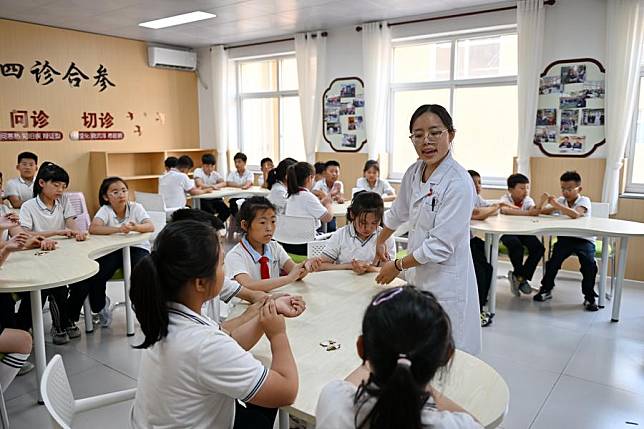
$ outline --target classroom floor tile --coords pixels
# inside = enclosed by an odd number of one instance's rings
[[[628,286],[624,290],[620,323],[611,323],[611,301],[604,310],[593,313],[582,311],[579,279],[566,277],[558,279],[553,300],[543,303],[534,303],[531,296],[513,297],[506,279],[499,279],[496,316],[492,325],[483,329],[483,351],[480,357],[498,370],[510,388],[509,412],[500,427],[506,429],[626,428],[644,424],[644,304],[644,287]],[[86,334],[64,346],[55,346],[47,339],[47,355],[61,354],[70,378],[71,389],[79,397],[134,387],[141,352],[130,347],[142,340],[139,330],[134,337],[125,337],[125,313],[123,306],[115,308],[113,325],[108,329],[95,328],[94,334]],[[15,380],[5,394],[12,429],[49,427],[49,417],[44,407],[36,404],[36,391],[35,371]],[[131,401],[81,415],[75,421],[75,428],[121,428],[127,426]],[[123,300],[123,288],[119,285],[109,285],[108,293],[114,302]],[[501,262],[499,272],[507,272],[508,264]],[[534,277],[533,286],[537,285],[541,275],[539,270]],[[47,326],[50,320],[47,314],[45,318]]]

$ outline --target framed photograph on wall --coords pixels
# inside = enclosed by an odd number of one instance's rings
[[[333,150],[339,152],[359,152],[366,143],[366,133],[364,125],[364,85],[361,79],[357,77],[335,78],[324,92],[322,99],[323,123],[323,137]]]
[[[605,143],[604,115],[605,77],[605,70],[602,64],[596,60],[588,58],[555,61],[547,66],[541,76],[539,90],[537,114],[535,119],[536,127],[533,141],[545,155],[552,157],[586,157],[592,154],[597,148]]]

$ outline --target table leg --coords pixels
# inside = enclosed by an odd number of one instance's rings
[[[89,295],[85,300],[83,306],[84,316],[85,332],[88,333],[93,333],[94,330],[93,325],[91,306],[89,300]]]
[[[192,204],[192,208],[195,209],[200,209],[200,198],[194,198],[194,196],[191,200]]]
[[[606,296],[605,297],[606,283],[608,266],[609,252],[609,237],[603,235],[602,240],[602,244],[601,265],[599,275],[600,276],[599,281],[598,293],[599,295],[598,304],[599,308],[604,308],[605,304]]]
[[[622,291],[624,279],[627,256],[628,237],[620,237],[620,243],[619,256],[617,273],[614,273],[616,280],[615,289],[613,299],[612,315],[611,322],[618,322],[619,318],[621,302]]]
[[[487,233],[485,233],[485,248],[484,246],[485,252],[485,257],[488,262],[490,262],[490,258],[491,252],[490,248],[491,246],[492,238],[491,234]]]
[[[280,408],[278,412],[279,426],[280,429],[289,429],[289,414],[287,411],[282,408]]]
[[[490,257],[490,263],[493,269],[490,287],[488,297],[488,308],[489,312],[493,315],[495,314],[496,300],[497,273],[498,269],[498,251],[500,235],[496,234],[491,234],[492,240],[492,245]]]
[[[30,296],[32,320],[34,355],[36,363],[36,372],[38,391],[37,395],[39,403],[43,404],[40,392],[40,382],[45,370],[46,364],[46,360],[44,334],[44,329],[41,292],[39,289],[34,291],[30,291]]]
[[[127,328],[127,336],[132,336],[135,334],[134,327],[134,316],[131,305],[129,293],[130,289],[131,266],[130,255],[130,247],[124,247],[122,252],[123,262],[124,289],[125,295],[126,324]]]

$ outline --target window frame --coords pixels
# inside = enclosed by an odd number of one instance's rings
[[[637,142],[638,121],[639,113],[639,96],[641,83],[644,78],[644,63],[640,69],[638,84],[636,91],[638,95],[633,112],[633,119],[628,143],[625,151],[625,155],[627,158],[627,166],[626,164],[627,171],[625,188],[625,192],[629,194],[639,194],[644,195],[644,183],[639,183],[633,182],[634,163],[635,153]]]
[[[518,75],[512,75],[463,79],[456,79],[456,50],[457,40],[509,35],[518,35],[517,26],[513,25],[502,28],[497,28],[480,31],[473,30],[465,32],[461,31],[448,34],[429,35],[421,37],[408,37],[392,40],[392,60],[394,56],[394,49],[399,47],[435,43],[450,42],[450,62],[449,79],[432,82],[412,82],[398,83],[394,82],[394,68],[392,64],[390,77],[387,130],[388,142],[387,146],[389,166],[393,166],[395,145],[394,130],[394,113],[395,107],[394,103],[396,92],[420,90],[443,89],[450,89],[448,112],[452,114],[454,103],[454,95],[456,90],[461,88],[505,86],[517,85]],[[482,178],[482,185],[486,187],[506,187],[506,177],[491,177],[487,176]],[[404,172],[397,172],[390,169],[388,178],[395,181],[402,179]]]
[[[284,135],[282,127],[284,123],[282,116],[281,107],[282,98],[289,97],[299,97],[299,90],[280,90],[281,65],[280,61],[284,59],[295,59],[295,52],[285,52],[287,53],[274,54],[263,56],[240,58],[235,59],[236,105],[237,121],[237,145],[240,151],[246,153],[250,148],[244,148],[244,131],[242,125],[243,121],[242,112],[242,105],[245,100],[256,99],[277,99],[277,110],[278,146],[271,155],[272,158],[281,159],[281,153],[283,149],[284,141]],[[270,60],[277,60],[276,91],[253,92],[241,93],[241,68],[243,63],[259,62]],[[248,168],[255,173],[261,171],[261,166],[248,164]]]

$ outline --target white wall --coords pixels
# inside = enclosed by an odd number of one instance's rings
[[[199,110],[199,122],[200,148],[216,148],[216,136],[214,126],[214,101],[212,93],[213,84],[212,77],[212,69],[210,51],[209,47],[197,49],[198,96]]]

